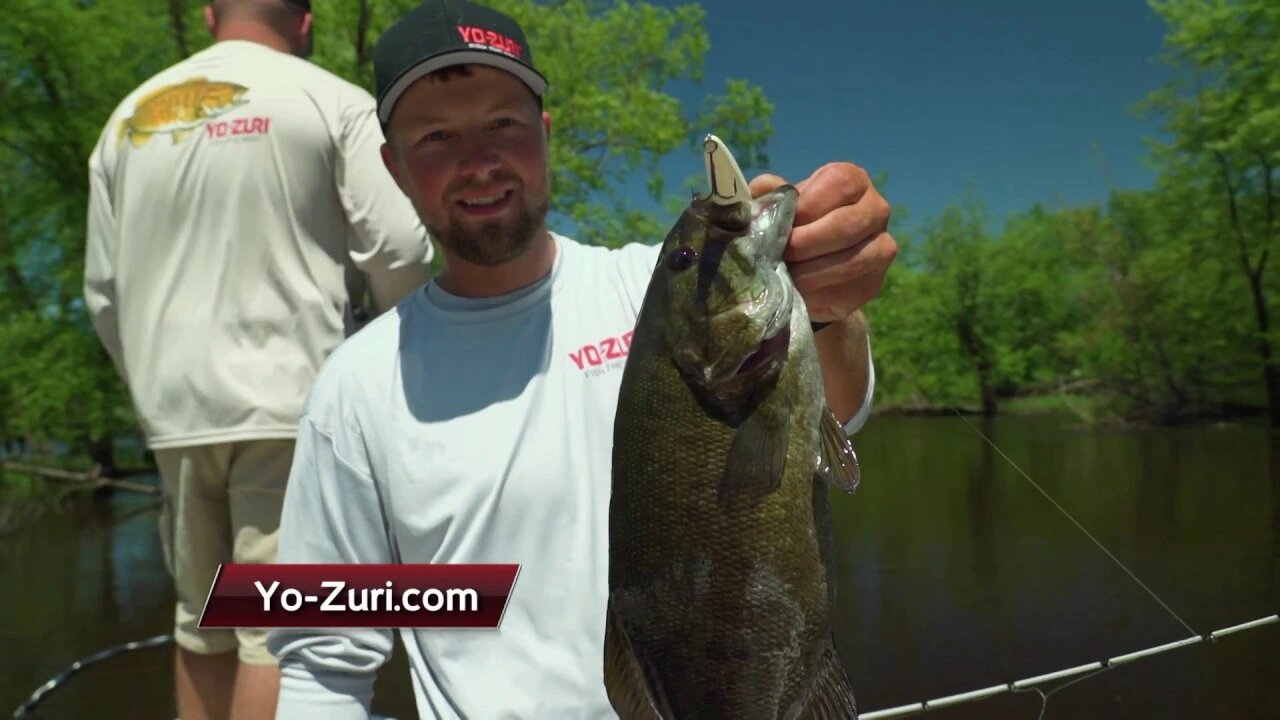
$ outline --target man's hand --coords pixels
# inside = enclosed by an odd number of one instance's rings
[[[839,162],[825,165],[796,185],[800,193],[793,231],[784,255],[792,279],[806,303],[811,320],[820,323],[844,320],[879,294],[885,276],[897,253],[897,243],[887,231],[890,214],[890,206],[874,187],[867,172],[854,164]],[[750,181],[752,197],[757,197],[783,184],[785,180],[775,175],[764,174]]]
[[[800,192],[793,230],[783,257],[814,323],[831,323],[833,328],[818,331],[814,338],[823,372],[827,403],[843,424],[865,414],[871,371],[867,326],[859,309],[879,294],[886,274],[897,253],[897,243],[887,231],[890,214],[889,205],[873,186],[866,170],[849,163],[828,163],[795,186]],[[785,183],[781,177],[765,174],[750,182],[752,197],[757,197]]]

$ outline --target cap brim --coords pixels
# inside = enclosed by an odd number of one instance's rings
[[[379,103],[378,112],[380,121],[385,124],[388,120],[396,102],[410,85],[426,75],[446,67],[467,64],[479,64],[494,67],[511,73],[523,81],[536,95],[541,96],[545,93],[548,83],[543,76],[522,63],[498,54],[483,51],[465,50],[457,50],[428,58],[409,68],[389,87]]]

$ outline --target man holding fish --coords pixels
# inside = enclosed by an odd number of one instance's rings
[[[663,246],[596,247],[547,229],[553,120],[542,108],[547,81],[537,70],[522,28],[510,17],[464,0],[427,0],[388,29],[376,45],[374,61],[385,165],[440,245],[446,263],[440,275],[335,351],[316,380],[302,418],[283,514],[279,563],[521,563],[520,573],[499,630],[402,631],[422,718],[630,717],[621,701],[676,717],[687,695],[631,675],[625,688],[606,676],[606,620],[611,602],[610,483],[626,477],[615,464],[614,414],[629,407],[619,390],[634,368],[622,353],[643,336],[637,318],[656,317],[649,283],[673,271],[704,307],[702,327],[670,325],[674,351],[706,336],[706,323],[740,322],[746,355],[702,357],[709,344],[675,357],[687,384],[675,385],[727,423],[740,426],[761,445],[759,472],[738,458],[739,473],[707,488],[714,513],[751,513],[775,497],[799,498],[818,476],[848,490],[858,481],[847,434],[859,429],[869,413],[873,376],[863,305],[876,296],[897,248],[887,229],[890,209],[861,168],[842,161],[825,165],[792,188],[769,174],[745,183],[725,147],[709,136],[707,167],[713,193],[689,208]],[[375,674],[393,648],[388,629],[275,629],[268,644],[282,667],[279,718],[367,718]],[[818,668],[815,682],[784,677],[768,717],[789,717],[801,711],[854,716],[848,685],[824,635],[803,646],[804,668]],[[821,631],[826,604],[821,563],[825,517],[815,508],[790,546],[804,555],[809,630]],[[751,388],[770,381],[799,399],[785,408]],[[734,236],[751,236],[752,257],[722,244]],[[770,433],[789,426],[798,442],[774,441]],[[795,356],[802,375],[778,373]],[[630,659],[646,652],[630,635]],[[659,332],[643,334],[649,353]],[[761,320],[752,302],[776,316]],[[666,432],[663,448],[682,440]]]

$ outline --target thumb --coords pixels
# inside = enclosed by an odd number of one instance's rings
[[[751,180],[749,184],[749,190],[753,198],[758,197],[767,193],[786,183],[782,177],[772,174],[766,173],[758,176]]]

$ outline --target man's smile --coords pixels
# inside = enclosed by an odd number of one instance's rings
[[[467,196],[455,201],[455,205],[469,215],[480,217],[491,216],[501,212],[509,205],[514,194],[514,190],[510,189],[503,191],[488,191],[484,193],[471,193]]]

